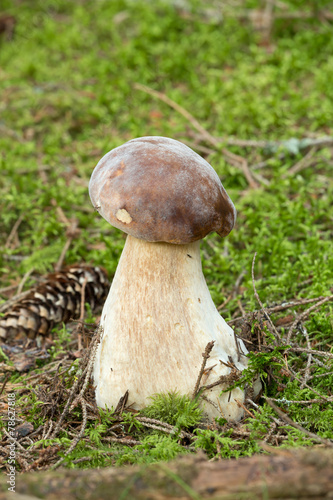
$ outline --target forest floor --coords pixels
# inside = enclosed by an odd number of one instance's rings
[[[260,399],[254,400],[249,393],[244,405],[243,421],[204,423],[196,401],[173,394],[156,396],[146,410],[137,414],[124,404],[113,410],[97,409],[91,382],[92,342],[96,342],[99,309],[81,306],[77,320],[54,326],[43,350],[35,340],[11,346],[3,342],[0,354],[0,469],[10,471],[9,401],[15,401],[16,418],[15,453],[17,473],[62,467],[85,468],[157,462],[202,450],[209,459],[234,458],[269,453],[272,448],[333,447],[333,175],[333,43],[332,2],[286,0],[279,2],[241,1],[237,2],[94,0],[69,2],[65,0],[24,1],[3,0],[0,13],[0,213],[1,272],[0,315],[6,315],[19,295],[42,283],[48,273],[76,264],[104,267],[111,282],[126,237],[108,224],[92,208],[87,189],[92,169],[106,152],[135,137],[154,135],[172,137],[190,146],[214,167],[238,211],[237,225],[226,239],[210,233],[202,243],[202,264],[207,283],[217,309],[249,349],[249,367],[235,384],[246,386],[258,372],[264,386]]]

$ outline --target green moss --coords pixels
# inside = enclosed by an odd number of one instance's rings
[[[245,0],[237,8],[224,1],[222,14],[212,15],[210,8],[216,9],[216,2],[191,0],[181,3],[165,1],[93,0],[69,2],[65,0],[2,0],[2,10],[15,17],[16,25],[12,40],[0,34],[0,193],[1,287],[19,283],[25,273],[34,270],[26,285],[31,286],[39,275],[52,270],[67,240],[67,225],[59,214],[60,208],[69,221],[76,219],[80,233],[66,253],[66,263],[83,262],[104,266],[111,276],[115,271],[124,242],[124,234],[111,227],[95,213],[89,199],[87,187],[92,170],[103,154],[135,136],[160,135],[193,142],[191,123],[167,104],[135,88],[137,81],[162,92],[189,111],[213,136],[225,138],[225,145],[234,153],[246,158],[252,172],[262,175],[266,181],[256,190],[250,189],[241,170],[226,162],[219,148],[210,154],[202,153],[214,167],[235,204],[239,219],[230,237],[221,240],[217,235],[209,235],[202,244],[203,267],[208,286],[217,306],[228,299],[228,304],[221,312],[227,320],[239,315],[239,300],[246,312],[259,308],[253,292],[251,269],[253,254],[257,252],[255,271],[256,287],[264,306],[299,298],[309,298],[333,293],[332,219],[333,213],[332,150],[330,145],[309,151],[303,139],[332,135],[333,104],[332,65],[333,41],[331,24],[314,15],[310,19],[275,20],[269,48],[262,43],[261,35],[249,21],[237,17],[241,10],[261,8],[259,0]],[[308,430],[332,440],[332,412],[328,403],[299,404],[291,402],[321,398],[285,373],[284,349],[274,346],[267,328],[254,322],[252,328],[264,333],[269,346],[259,354],[251,354],[249,368],[239,383],[245,385],[259,371],[267,395],[278,400],[289,416]],[[81,443],[66,459],[64,465],[81,467],[102,466],[119,461],[134,463],[167,459],[186,450],[187,443],[177,443],[178,436],[170,437],[142,428],[134,416],[128,416],[124,426],[141,442],[140,448],[126,449],[123,459],[123,446],[102,444],[113,413],[101,411],[99,422],[88,422],[87,435],[96,448],[92,449]],[[255,453],[272,420],[272,410],[261,402],[259,411],[246,424],[251,435],[246,439],[231,437],[229,429],[198,429],[195,446],[211,456],[235,457]],[[170,394],[154,397],[144,415],[167,422],[179,428],[194,429],[199,425],[201,414],[193,401]],[[332,307],[327,304],[308,317],[304,324],[314,349],[332,350]],[[333,383],[331,361],[324,366],[318,364],[311,367],[311,387],[322,396],[329,394]],[[22,409],[29,408],[29,419],[38,425],[44,422],[43,405],[32,392],[22,398]],[[328,1],[285,0],[286,9],[310,12],[329,6]],[[227,144],[230,138],[263,140],[266,146],[253,148]],[[302,374],[307,362],[307,354],[289,354],[288,361]],[[285,443],[309,444],[309,440],[287,426]],[[56,330],[60,339],[51,352],[53,360],[65,346],[66,334],[61,325]],[[290,176],[290,169],[309,153],[314,163]],[[66,387],[70,388],[77,369],[76,364],[70,373],[61,373]],[[295,331],[291,340],[306,345],[302,333]],[[62,450],[68,449],[67,434],[60,434]],[[73,460],[90,455],[91,461],[73,464]],[[8,237],[19,219],[16,235],[8,244]],[[23,383],[24,376],[16,374],[9,381]],[[235,284],[241,275],[241,282],[235,294]],[[264,168],[254,166],[263,161],[267,162]],[[201,146],[212,146],[201,140]],[[76,418],[83,419],[79,409]]]
[[[202,419],[202,410],[198,408],[198,404],[196,400],[192,400],[186,396],[181,396],[175,392],[171,392],[166,394],[156,394],[150,398],[152,402],[142,412],[145,416],[162,421],[180,428],[185,427],[185,428],[194,427]]]

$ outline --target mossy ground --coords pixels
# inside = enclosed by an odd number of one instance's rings
[[[264,382],[264,394],[279,404],[292,420],[321,439],[332,440],[333,335],[332,307],[329,301],[302,318],[292,331],[289,346],[325,352],[321,354],[286,349],[283,340],[296,316],[312,303],[271,311],[276,332],[263,313],[249,314],[258,307],[250,272],[255,251],[257,254],[254,272],[258,294],[266,309],[287,302],[331,296],[333,288],[333,138],[333,22],[318,12],[331,8],[331,2],[287,0],[274,11],[276,16],[269,37],[255,27],[250,14],[264,6],[264,2],[245,0],[235,7],[232,2],[205,2],[190,0],[184,2],[116,0],[84,1],[50,0],[36,1],[2,0],[2,12],[14,18],[15,30],[2,32],[0,42],[0,178],[1,298],[7,300],[25,276],[25,289],[35,284],[39,275],[52,270],[68,240],[68,223],[74,220],[80,232],[66,252],[66,263],[81,262],[104,266],[112,277],[124,243],[124,234],[112,228],[95,213],[88,197],[87,186],[93,167],[104,153],[132,138],[147,135],[169,136],[188,143],[214,166],[238,210],[238,223],[228,238],[222,240],[212,233],[202,243],[203,269],[215,304],[240,335],[247,333],[259,355],[252,357],[252,369],[260,372]],[[248,408],[247,420],[234,427],[221,422],[210,428],[184,421],[171,436],[143,426],[131,414],[121,417],[121,433],[118,428],[115,438],[132,436],[139,444],[130,446],[104,440],[115,421],[107,412],[86,422],[86,436],[64,460],[68,467],[81,467],[167,459],[203,448],[210,457],[235,457],[261,451],[260,439],[272,445],[311,445],[317,441],[279,419],[271,406],[262,398],[258,409]],[[46,366],[42,369],[52,375],[40,382],[44,396],[30,379],[14,374],[7,383],[8,389],[29,383],[32,389],[17,392],[21,419],[33,421],[36,429],[47,418],[59,418],[74,379],[80,376],[79,363],[68,358],[58,381],[63,391],[55,414],[47,413],[45,393],[54,394],[49,382],[55,374]],[[76,408],[55,441],[44,441],[35,456],[35,469],[54,463],[70,446],[82,423],[83,408]],[[213,145],[194,125],[173,107],[139,88],[136,83],[157,90],[188,111],[220,143]],[[64,339],[53,346],[51,361],[58,360],[70,342],[61,327],[54,333]],[[240,157],[247,159],[252,186],[241,167]],[[279,18],[280,13],[301,12],[309,17]],[[234,162],[227,161],[223,146],[237,156]],[[194,438],[179,437],[185,428]],[[168,421],[156,412],[154,419]],[[19,467],[26,470],[24,455]],[[330,140],[315,143],[326,135]]]

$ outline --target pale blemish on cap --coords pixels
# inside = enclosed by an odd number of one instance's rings
[[[132,218],[126,209],[119,209],[116,213],[116,218],[121,222],[128,224],[132,222]]]

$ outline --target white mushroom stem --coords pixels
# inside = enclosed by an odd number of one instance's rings
[[[211,297],[202,272],[199,242],[183,245],[176,245],[165,243],[151,243],[128,236],[102,313],[101,322],[104,332],[97,352],[94,369],[94,379],[97,404],[102,407],[115,407],[125,392],[129,389],[129,403],[138,410],[150,404],[149,395],[177,391],[181,394],[192,394],[199,374],[205,348],[210,341],[215,341],[207,366],[217,365],[209,372],[207,384],[213,383],[222,375],[227,375],[232,370],[219,361],[227,363],[231,360],[240,371],[247,367],[246,348],[239,339],[237,347],[234,333],[217,311]],[[244,402],[244,391],[239,388],[221,395],[221,391],[224,387],[220,385],[204,393],[214,404],[205,402],[205,413],[211,418],[218,416],[236,420],[242,418],[243,410],[235,400]]]

